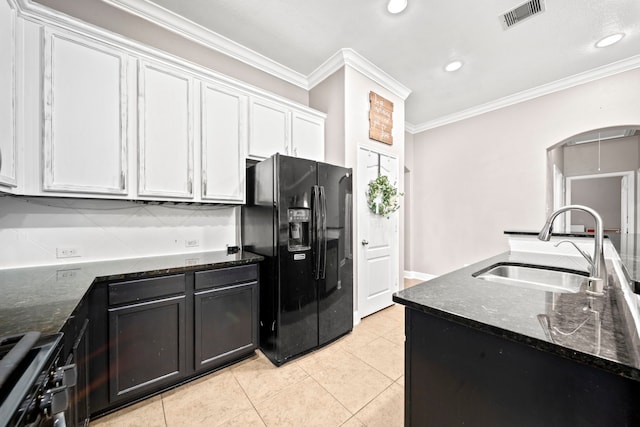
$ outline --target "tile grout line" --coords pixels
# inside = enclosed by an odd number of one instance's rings
[[[163,395],[165,393],[161,393],[160,396],[161,404],[162,406],[163,416],[165,427],[168,427],[167,416],[166,414]]]
[[[342,423],[337,426],[338,427],[343,425],[350,420],[355,417],[356,413],[359,412],[353,413],[335,396],[327,389],[311,374],[307,371],[301,366],[299,367],[304,370],[307,374],[309,378],[310,378],[324,390],[336,401],[350,414],[350,417]]]
[[[392,381],[392,383],[395,382],[404,375],[404,373],[399,377],[395,379],[394,379],[388,375],[381,371],[376,367],[372,365],[354,353],[347,351],[349,350],[344,350],[346,351],[351,355],[367,365],[381,374]],[[392,344],[393,345],[398,345],[388,340],[383,337],[379,337]],[[403,353],[404,355],[404,351],[403,349]]]
[[[267,424],[259,410],[257,409],[256,405],[247,393],[247,392],[236,376],[234,369],[231,368],[233,367],[229,367],[232,375],[234,379],[241,389],[247,399],[256,413],[265,427]],[[280,393],[281,392],[277,392],[274,396]],[[270,399],[271,397],[268,398],[268,399],[264,399],[266,400]]]

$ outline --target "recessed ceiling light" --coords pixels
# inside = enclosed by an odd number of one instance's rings
[[[457,60],[449,63],[445,66],[445,70],[449,72],[451,72],[459,70],[462,66],[463,65],[461,61]]]
[[[605,37],[596,42],[595,46],[599,48],[602,48],[610,46],[618,42],[623,38],[625,34],[623,33],[617,33]]]
[[[387,7],[388,11],[393,14],[396,14],[401,12],[406,8],[407,4],[407,0],[390,0]]]

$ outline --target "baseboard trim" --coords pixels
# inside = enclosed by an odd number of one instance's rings
[[[415,279],[427,281],[437,277],[437,275],[433,275],[431,274],[405,270],[404,273],[404,278],[407,279]]]

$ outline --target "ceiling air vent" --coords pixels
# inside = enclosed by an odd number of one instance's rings
[[[507,12],[500,16],[500,19],[504,30],[535,15],[544,11],[545,9],[544,0],[531,0]]]

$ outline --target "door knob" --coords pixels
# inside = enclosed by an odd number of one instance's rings
[[[365,239],[363,239],[361,243],[364,247],[365,246],[369,244],[369,242]]]

